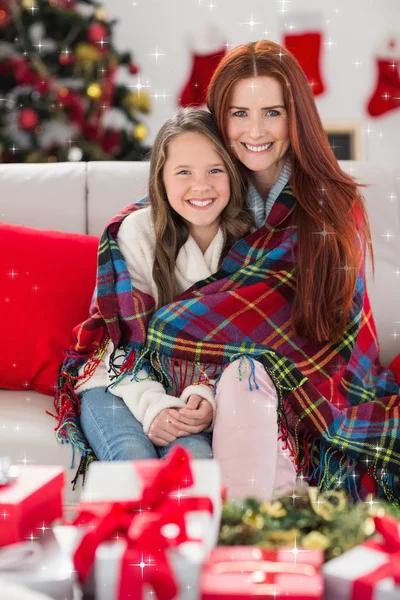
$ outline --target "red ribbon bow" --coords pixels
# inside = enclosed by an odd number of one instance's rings
[[[86,532],[74,554],[74,564],[81,582],[85,581],[94,565],[97,547],[103,542],[109,540],[118,533],[127,543],[121,563],[118,599],[124,600],[132,596],[132,591],[143,590],[143,583],[148,583],[152,585],[158,600],[172,600],[178,592],[177,584],[167,558],[166,550],[188,540],[199,541],[188,537],[185,522],[185,514],[189,511],[203,510],[213,513],[213,506],[210,498],[200,497],[170,497],[170,493],[177,489],[191,486],[193,482],[189,456],[182,447],[176,447],[168,456],[165,461],[157,461],[143,474],[144,484],[141,497],[132,501],[84,503],[79,509],[80,513],[73,525],[90,524],[90,530]],[[178,526],[179,532],[175,538],[167,538],[161,531],[163,526],[171,523]]]
[[[383,579],[390,577],[394,579],[396,585],[400,585],[400,544],[399,525],[397,520],[387,515],[382,517],[375,516],[374,518],[376,531],[382,535],[384,541],[369,540],[362,545],[388,554],[388,559],[385,563],[369,573],[358,578],[353,582],[352,595],[351,600],[373,600],[374,590],[375,586]]]

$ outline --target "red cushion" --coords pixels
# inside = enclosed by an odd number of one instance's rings
[[[390,365],[389,368],[394,374],[396,378],[398,383],[400,384],[400,354],[398,354],[393,360]]]
[[[19,225],[0,223],[0,301],[2,318],[0,356],[0,387],[15,390],[34,389],[44,394],[53,395],[64,350],[73,343],[72,328],[87,318],[96,278],[98,238],[80,234],[39,230]]]

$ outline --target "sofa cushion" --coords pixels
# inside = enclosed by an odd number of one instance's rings
[[[73,490],[70,482],[74,478],[80,459],[80,455],[75,455],[75,465],[71,469],[72,459],[72,449],[69,443],[58,443],[54,429],[57,425],[57,421],[45,411],[54,412],[53,398],[31,390],[25,391],[16,391],[0,390],[1,421],[0,426],[0,455],[8,455],[12,462],[23,468],[25,464],[50,465],[60,465],[64,466],[66,477],[65,477],[64,500],[65,504],[73,504],[78,501],[83,478],[79,478],[77,488]]]
[[[136,202],[148,193],[149,162],[118,162],[101,161],[87,163],[87,188],[88,234],[101,236],[107,223],[119,212],[128,205]]]
[[[0,165],[0,219],[6,223],[22,224],[45,230],[57,230],[69,232],[87,233],[86,216],[86,163],[66,162],[64,163],[40,163],[34,164],[20,163]]]
[[[45,394],[53,395],[57,379],[59,366],[63,358],[63,350],[72,344],[72,329],[80,322],[87,318],[91,299],[95,286],[98,238],[86,235],[39,230],[23,226],[0,223],[0,287],[3,291],[2,298],[2,342],[0,354],[0,387],[15,390],[34,389]]]

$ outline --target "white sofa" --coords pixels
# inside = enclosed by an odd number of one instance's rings
[[[121,209],[145,195],[148,175],[148,162],[95,162],[80,163],[0,165],[0,221],[39,228],[90,234],[100,236],[107,222]],[[390,171],[370,163],[344,162],[340,166],[361,182],[371,184],[364,192],[371,221],[376,263],[375,281],[371,281],[370,269],[368,269],[369,291],[381,346],[381,363],[387,366],[400,350],[400,172]],[[70,470],[71,447],[57,444],[54,433],[54,421],[44,411],[53,409],[53,399],[32,390],[14,391],[0,389],[0,455],[7,455],[22,465],[28,461],[43,464],[63,464],[68,471],[67,480],[71,480],[74,472]],[[67,484],[65,499],[67,505],[77,500],[79,488],[73,493]]]

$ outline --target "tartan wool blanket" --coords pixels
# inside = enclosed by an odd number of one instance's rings
[[[288,184],[276,200],[265,225],[234,245],[217,273],[193,286],[172,303],[154,311],[154,298],[132,287],[127,267],[116,241],[119,228],[124,218],[139,207],[130,205],[109,223],[99,242],[97,282],[88,319],[73,329],[74,343],[67,351],[60,371],[55,403],[59,422],[56,428],[59,440],[70,443],[83,454],[74,482],[95,457],[79,426],[79,381],[87,381],[102,357],[109,341],[126,351],[125,359],[112,386],[126,376],[133,378],[143,366],[170,391],[179,394],[188,382],[182,374],[189,363],[197,365],[200,380],[205,381],[208,373],[220,374],[233,360],[245,358],[261,361],[276,386],[279,399],[279,419],[282,435],[300,471],[311,485],[318,485],[321,490],[345,490],[353,500],[364,499],[367,492],[360,480],[367,471],[376,481],[377,495],[399,504],[400,496],[400,386],[393,371],[380,365],[376,330],[365,285],[365,256],[360,268],[347,328],[339,343],[316,343],[295,335],[290,318],[296,283],[297,232],[293,212],[297,202]],[[254,369],[250,369],[249,387],[255,386]],[[84,365],[84,376],[77,376],[80,365]]]

